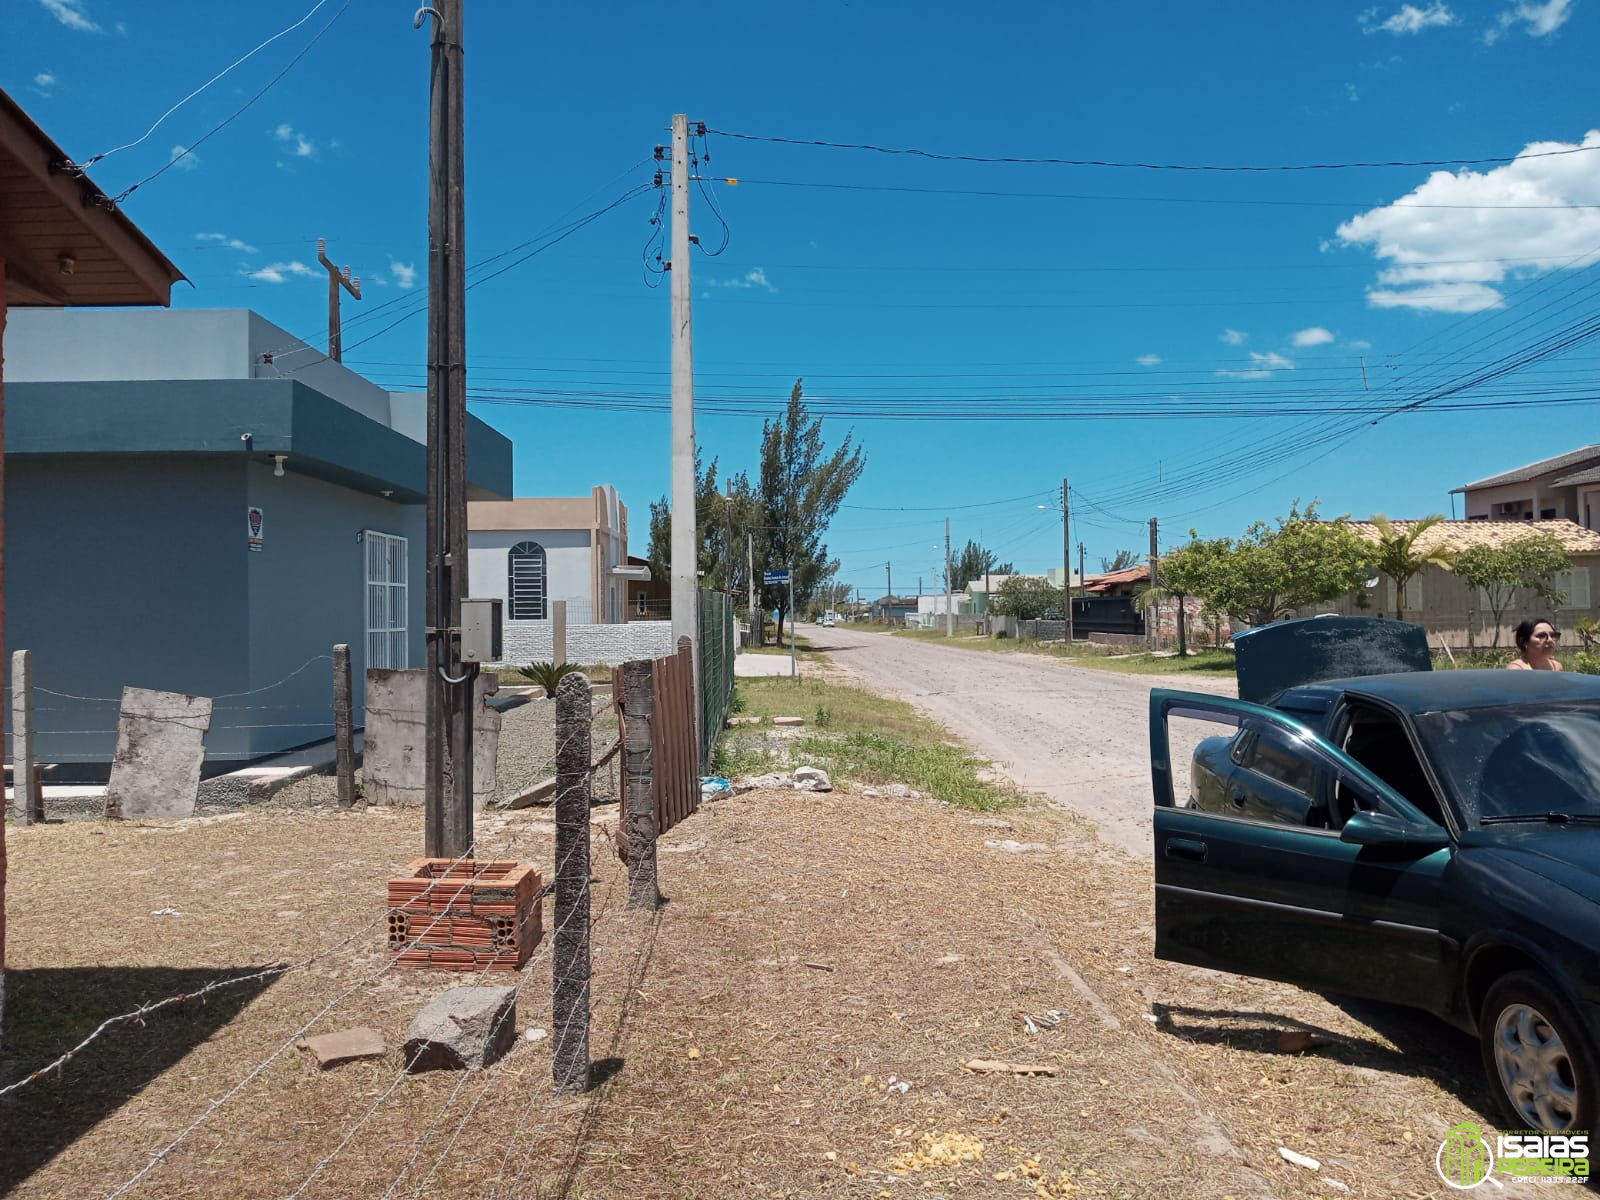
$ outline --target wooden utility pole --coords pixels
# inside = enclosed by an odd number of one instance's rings
[[[347,264],[341,271],[326,255],[326,240],[318,238],[318,261],[329,271],[329,314],[328,357],[334,361],[342,361],[342,349],[340,307],[340,288],[348,291],[357,300],[361,299],[361,287],[359,277],[352,277],[350,268]]]
[[[946,587],[946,626],[947,638],[953,637],[954,627],[953,595],[950,540],[950,520],[947,516],[946,522],[945,541],[945,565]]]
[[[435,6],[418,11],[418,28],[425,14],[433,17],[431,74],[429,237],[429,311],[427,387],[426,646],[425,854],[451,859],[469,855],[473,845],[473,707],[475,667],[464,667],[460,658],[460,601],[467,587],[465,333],[463,0],[436,0]]]
[[[672,159],[671,302],[671,631],[674,642],[686,637],[699,647],[698,610],[696,486],[689,205],[688,121],[684,113],[672,117],[673,142]],[[694,713],[702,712],[699,654],[692,654],[694,683]]]
[[[1074,637],[1074,632],[1071,596],[1071,549],[1070,526],[1070,489],[1068,479],[1064,478],[1062,486],[1062,518],[1064,579],[1063,598],[1064,636],[1069,650]]]

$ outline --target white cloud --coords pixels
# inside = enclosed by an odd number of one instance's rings
[[[1456,17],[1443,0],[1437,0],[1425,8],[1407,3],[1386,18],[1380,19],[1378,7],[1372,7],[1359,14],[1358,21],[1363,31],[1369,34],[1383,32],[1398,35],[1415,35],[1428,28],[1449,26],[1455,23]]]
[[[296,131],[290,124],[281,123],[273,131],[273,136],[277,141],[291,145],[293,154],[297,157],[305,158],[314,157],[316,153],[315,143],[302,132]]]
[[[1346,82],[1345,86],[1346,90],[1346,99],[1352,103],[1359,102],[1360,98],[1360,92],[1357,86],[1353,83]]]
[[[41,5],[63,25],[83,32],[101,32],[101,27],[84,12],[81,0],[40,0]]]
[[[45,70],[35,74],[32,81],[35,88],[41,95],[49,96],[57,84],[57,78],[52,72]]]
[[[1499,286],[1507,280],[1593,265],[1600,240],[1600,208],[1575,206],[1600,206],[1600,130],[1590,130],[1579,145],[1556,142],[1530,143],[1512,162],[1488,171],[1433,172],[1424,183],[1392,204],[1356,216],[1338,227],[1337,237],[1345,246],[1366,246],[1385,264],[1367,294],[1372,306],[1461,313],[1497,307],[1504,303]],[[1591,152],[1562,153],[1580,148]]]
[[[1291,339],[1293,346],[1303,348],[1329,344],[1335,340],[1334,334],[1322,327],[1312,327],[1296,332]]]
[[[1538,37],[1548,36],[1563,25],[1571,14],[1572,0],[1547,0],[1543,3],[1522,0],[1513,7],[1499,14],[1496,25],[1485,31],[1482,41],[1491,45],[1520,25],[1525,27],[1529,36]]]
[[[1155,354],[1145,354],[1137,358],[1136,361],[1139,365],[1146,366],[1154,366],[1162,363],[1162,358]]]
[[[293,278],[315,278],[322,274],[296,259],[296,261],[272,263],[255,271],[246,272],[247,277],[262,282],[277,284],[286,282]]]
[[[181,144],[175,144],[169,152],[169,161],[182,170],[193,170],[200,165],[199,156]]]
[[[769,281],[762,267],[755,267],[742,276],[734,279],[708,281],[709,286],[745,289],[761,288],[770,293],[777,293],[780,289]]]
[[[1275,371],[1295,369],[1295,365],[1291,360],[1276,352],[1250,352],[1251,367],[1244,369],[1219,369],[1214,373],[1218,376],[1243,380],[1257,380],[1270,377]]]
[[[1363,351],[1370,350],[1373,344],[1365,340],[1353,340],[1346,343],[1346,345],[1350,350]]]
[[[1224,330],[1219,336],[1219,339],[1227,344],[1235,346],[1241,345],[1248,337],[1249,334],[1229,328]]]
[[[203,232],[196,234],[196,240],[210,243],[214,243],[224,247],[246,253],[257,253],[257,248],[245,242],[241,239],[217,232]]]
[[[417,270],[414,264],[404,264],[397,261],[391,260],[390,265],[390,271],[396,285],[402,290],[409,290],[415,286]]]

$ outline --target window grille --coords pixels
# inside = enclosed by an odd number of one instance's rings
[[[526,541],[515,544],[508,553],[508,620],[527,621],[548,619],[548,596],[545,549],[536,542]]]
[[[407,541],[405,537],[368,530],[363,535],[366,558],[367,666],[371,668],[405,669],[408,665],[407,610],[408,606]]]

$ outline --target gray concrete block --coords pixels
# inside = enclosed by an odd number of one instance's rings
[[[516,1041],[516,991],[510,987],[461,987],[448,990],[433,999],[413,1020],[407,1032],[404,1051],[408,1071],[415,1073],[438,1069],[477,1069],[492,1064],[509,1051]]]
[[[122,694],[117,743],[105,799],[106,816],[126,818],[179,818],[194,815],[206,737],[212,718],[211,698],[125,687]]]
[[[423,805],[425,797],[426,731],[425,723],[427,671],[372,669],[367,672],[365,737],[362,761],[363,798],[368,805]],[[486,806],[495,796],[501,714],[483,702],[498,691],[498,676],[484,671],[477,676],[474,729],[473,790],[477,807]]]

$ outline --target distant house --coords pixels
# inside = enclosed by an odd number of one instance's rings
[[[550,620],[552,601],[565,601],[569,623],[619,624],[623,619],[623,582],[638,572],[629,566],[627,550],[627,511],[612,485],[597,485],[588,496],[531,498],[475,502],[468,505],[470,590],[474,596],[503,599],[503,618],[507,623]]]
[[[1045,575],[1019,574],[998,574],[980,575],[969,582],[964,590],[968,599],[967,610],[978,615],[986,615],[989,611],[991,599],[998,595],[1003,585],[1012,579],[1029,579],[1042,581],[1046,579]]]
[[[1569,520],[1588,530],[1600,530],[1600,444],[1594,444],[1519,467],[1454,489],[1454,494],[1463,494],[1465,519],[1475,521],[1520,521]]]
[[[918,622],[926,627],[933,624],[936,618],[942,620],[950,610],[953,602],[954,614],[959,617],[970,613],[971,597],[963,590],[948,597],[946,593],[926,593],[916,597],[916,617]]]
[[[350,645],[357,724],[361,724],[366,669],[424,665],[426,396],[388,392],[249,310],[35,310],[13,314],[6,346],[6,637],[11,646],[33,650],[35,687],[62,694],[36,706],[39,756],[93,777],[112,760],[121,688],[129,686],[210,696],[217,702],[206,744],[208,768],[245,761],[332,737],[330,669],[314,665],[338,642]],[[469,495],[485,499],[511,492],[511,444],[502,434],[468,416]]]
[[[918,609],[918,598],[887,595],[871,603],[871,614],[873,619],[893,623],[903,623],[909,618],[915,619]]]
[[[1535,534],[1550,534],[1559,541],[1572,563],[1572,568],[1552,582],[1567,598],[1553,613],[1530,592],[1519,593],[1505,613],[1498,644],[1509,647],[1514,624],[1530,615],[1553,615],[1567,645],[1572,643],[1571,625],[1581,616],[1598,616],[1596,586],[1600,581],[1600,534],[1567,519],[1497,520],[1470,518],[1440,522],[1419,537],[1418,550],[1443,546],[1456,552],[1475,545],[1499,545]],[[1352,615],[1394,615],[1398,604],[1404,619],[1424,626],[1435,639],[1456,647],[1491,644],[1496,637],[1485,597],[1461,581],[1459,577],[1438,567],[1430,567],[1407,583],[1404,596],[1397,596],[1394,581],[1374,572],[1366,588],[1311,610]],[[1370,522],[1356,521],[1349,523],[1362,536],[1376,542],[1380,533]],[[1391,525],[1403,533],[1415,522],[1395,519]]]
[[[1146,587],[1150,577],[1150,568],[1148,562],[1113,572],[1089,575],[1084,578],[1083,589],[1089,596],[1118,597],[1130,597]]]
[[[669,620],[671,613],[671,580],[653,569],[648,559],[630,555],[627,560],[629,566],[642,573],[628,579],[624,619],[630,621]]]

